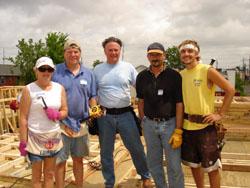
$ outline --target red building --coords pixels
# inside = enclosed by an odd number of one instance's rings
[[[0,86],[12,86],[17,85],[20,77],[20,72],[19,68],[14,66],[15,65],[5,64],[0,64]]]

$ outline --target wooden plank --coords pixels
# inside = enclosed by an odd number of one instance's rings
[[[235,171],[246,172],[250,172],[250,162],[249,160],[245,160],[229,159],[222,159],[222,166],[224,171]]]
[[[245,160],[249,160],[250,163],[250,153],[234,153],[226,152],[222,152],[221,155],[222,155],[222,159],[226,158],[227,159],[234,159]]]
[[[25,163],[25,158],[24,157],[20,157],[16,159],[5,163],[5,164],[0,165],[0,173],[2,173],[7,170],[14,167],[14,165],[20,164],[21,163]]]

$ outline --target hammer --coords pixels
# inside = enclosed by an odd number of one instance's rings
[[[39,96],[38,99],[41,98],[44,105],[44,109],[47,109],[48,107],[43,97],[41,96]]]

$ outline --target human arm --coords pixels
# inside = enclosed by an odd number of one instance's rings
[[[20,140],[19,149],[22,156],[25,156],[26,154],[26,153],[25,149],[28,138],[28,118],[30,109],[31,101],[30,95],[28,90],[27,87],[25,87],[22,92],[22,96],[20,102],[20,116],[19,120],[20,124],[19,130],[20,136]]]
[[[91,97],[93,98],[90,98],[89,102],[89,106],[92,107],[97,105],[97,102],[96,97]]]
[[[44,97],[41,97],[43,101],[44,105],[44,110],[49,120],[55,121],[60,120],[62,120],[66,118],[68,114],[68,111],[67,102],[65,90],[63,86],[60,86],[61,104],[59,108],[60,109],[57,109],[52,107],[48,107],[43,98]]]
[[[208,81],[209,83],[214,84],[221,88],[223,91],[224,89],[225,94],[222,105],[218,112],[206,116],[204,119],[203,123],[212,123],[218,121],[222,119],[225,113],[228,109],[230,105],[232,100],[235,93],[235,90],[231,83],[222,76],[217,70],[213,68],[209,68],[208,71],[208,76],[207,74]]]
[[[133,65],[131,65],[131,84],[135,89],[136,87],[136,82],[138,74],[137,70],[135,69]]]
[[[183,120],[183,103],[181,102],[177,103],[176,104],[176,127],[169,141],[169,144],[171,144],[173,149],[179,148],[181,146],[182,142],[182,136],[183,130],[182,132]]]
[[[142,120],[145,115],[144,112],[144,99],[139,99],[138,102],[138,108],[139,118]]]
[[[62,85],[61,98],[61,106],[59,110],[60,116],[59,115],[59,120],[61,120],[67,117],[68,115],[67,99],[65,90],[63,86]]]
[[[183,125],[183,117],[184,109],[183,104],[182,102],[178,102],[177,104],[176,102],[176,129],[182,129]]]
[[[184,106],[182,100],[182,80],[180,76],[181,75],[178,75],[176,81],[176,88],[175,92],[176,102],[175,108],[176,106],[176,126],[174,131],[172,135],[169,140],[169,144],[171,144],[172,148],[175,149],[180,147],[182,143],[182,135],[183,131],[182,130],[183,124],[183,120]]]

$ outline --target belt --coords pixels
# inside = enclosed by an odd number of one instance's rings
[[[106,113],[108,114],[117,115],[127,112],[131,111],[131,106],[127,106],[129,107],[119,108],[109,108],[103,107],[106,109]]]
[[[161,117],[146,117],[149,119],[156,122],[160,122],[167,121],[173,117],[175,116],[168,116],[163,118]]]
[[[202,116],[204,115],[200,115],[192,114],[193,115],[190,114],[184,113],[184,119],[186,119],[190,121],[191,122],[198,123],[202,124],[205,117]]]

